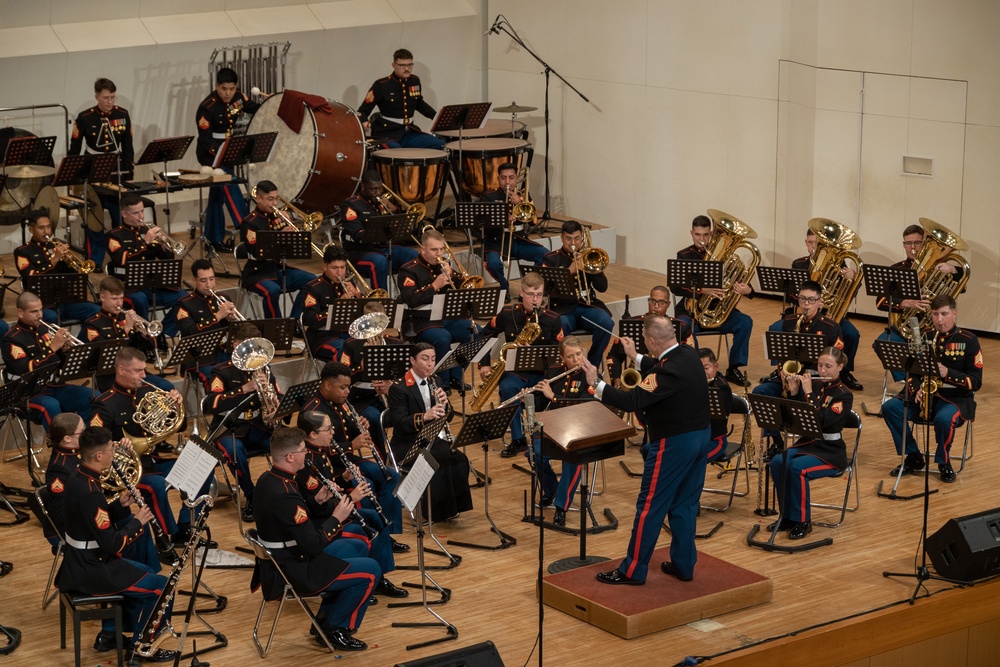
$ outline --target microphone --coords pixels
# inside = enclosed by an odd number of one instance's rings
[[[918,348],[922,348],[924,344],[923,336],[920,327],[920,323],[918,318],[914,316],[910,318],[909,323],[910,328],[914,332],[913,339],[913,345]]]
[[[501,16],[498,14],[491,28],[482,34],[485,36],[492,34],[498,34],[500,30],[501,24]]]

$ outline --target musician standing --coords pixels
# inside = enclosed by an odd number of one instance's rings
[[[336,361],[348,336],[346,331],[331,330],[327,327],[329,308],[335,300],[361,297],[359,290],[351,281],[347,268],[347,255],[343,248],[331,244],[323,251],[323,274],[308,283],[303,289],[303,321],[306,331],[306,339],[314,358],[326,361]]]
[[[409,50],[401,48],[393,53],[392,74],[373,83],[358,110],[364,129],[369,130],[373,139],[385,148],[421,148],[440,149],[444,147],[444,140],[421,131],[412,121],[416,112],[432,120],[437,111],[425,101],[419,77],[413,74],[413,55]],[[376,106],[379,110],[378,114],[371,114]]]
[[[931,397],[930,415],[937,444],[934,456],[942,482],[955,482],[956,474],[950,463],[950,451],[957,428],[967,421],[974,420],[976,407],[975,392],[981,388],[984,362],[982,351],[977,337],[972,332],[957,327],[957,307],[955,299],[945,293],[934,298],[930,304],[933,329],[922,332],[924,341],[929,344],[937,363],[941,387]],[[912,434],[910,421],[918,416],[927,398],[920,382],[923,377],[908,378],[902,393],[882,404],[882,417],[889,429],[898,454],[903,455],[905,438],[906,460],[889,474],[898,475],[901,467],[904,475],[924,469],[927,464]],[[907,420],[904,425],[904,400],[907,404]]]
[[[851,414],[854,397],[839,379],[846,360],[840,348],[825,347],[817,362],[818,377],[814,378],[808,374],[788,376],[786,380],[791,399],[805,402],[820,409],[819,420],[824,436],[819,440],[802,436],[788,449],[773,456],[769,464],[781,510],[778,530],[789,530],[788,539],[795,540],[805,538],[812,530],[810,506],[809,480],[836,475],[848,466],[846,447],[841,433]],[[770,524],[767,530],[774,530],[776,524]]]
[[[281,568],[299,595],[316,596],[325,593],[337,593],[333,595],[324,595],[318,613],[324,633],[336,649],[347,651],[365,650],[368,645],[351,635],[362,623],[371,595],[382,575],[377,563],[369,558],[339,559],[324,553],[324,549],[339,533],[342,525],[350,515],[351,503],[349,496],[338,503],[331,516],[317,526],[309,520],[305,500],[301,494],[295,476],[303,467],[306,454],[305,434],[297,428],[278,428],[271,441],[272,467],[258,478],[256,486],[259,504],[257,527],[260,539],[271,551],[274,561],[257,559],[251,583],[252,591],[262,586],[264,598],[269,600],[280,599],[283,595],[284,581],[275,566],[275,562]]]
[[[53,230],[49,213],[43,209],[28,212],[27,219],[28,230],[31,237],[27,243],[15,249],[13,254],[18,272],[22,277],[38,275],[71,274],[75,273],[64,260],[72,252],[67,244],[50,240]],[[54,305],[45,308],[44,316],[45,322],[56,323],[62,318],[82,322],[99,311],[99,305],[86,301],[60,304],[58,315]]]
[[[649,564],[665,515],[669,520],[671,533],[670,560],[661,563],[661,571],[682,581],[692,580],[697,556],[695,544],[696,522],[710,444],[710,424],[707,387],[697,351],[677,342],[672,322],[666,317],[648,316],[644,319],[643,334],[645,345],[654,361],[643,363],[646,355],[636,355],[634,342],[628,338],[621,339],[627,353],[645,375],[637,388],[629,392],[614,388],[598,378],[597,368],[588,362],[584,362],[587,380],[595,389],[595,395],[607,405],[632,412],[641,411],[651,441],[644,447],[644,469],[631,538],[625,559],[618,568],[596,575],[600,582],[610,584],[641,585],[645,583]]]
[[[238,76],[232,68],[223,67],[216,72],[214,92],[201,102],[196,113],[198,132],[196,153],[199,163],[204,166],[212,166],[219,150],[223,144],[232,134],[239,116],[244,113],[252,115],[259,109],[260,104],[252,100],[238,88]],[[248,211],[244,196],[237,184],[209,187],[209,197],[205,213],[204,236],[217,250],[228,251],[233,246],[223,244],[225,225],[224,207],[229,211],[235,229],[239,228]],[[231,167],[224,167],[228,174],[232,175]]]
[[[79,113],[74,123],[70,145],[67,154],[74,156],[81,154],[81,150],[87,154],[119,153],[119,161],[111,180],[119,186],[133,177],[134,169],[133,127],[128,111],[116,105],[116,85],[110,79],[101,77],[95,81],[94,86],[96,105]],[[98,266],[102,265],[105,257],[106,241],[104,232],[94,232],[84,223],[87,256]],[[109,212],[113,229],[121,224],[118,194],[108,194],[99,196],[102,206]]]
[[[620,387],[620,377],[626,366],[627,356],[619,338],[615,338],[614,342],[608,351],[606,361],[606,365],[611,384],[616,387]],[[667,310],[670,304],[668,287],[657,285],[652,288],[647,299],[648,313],[663,317],[668,317]],[[675,318],[670,318],[674,326],[677,340],[686,346],[697,347],[689,323]],[[640,314],[629,317],[623,316],[623,320],[641,322],[646,314]]]
[[[612,340],[611,330],[614,325],[607,307],[597,298],[596,292],[605,293],[609,284],[605,273],[585,274],[580,253],[583,248],[584,240],[583,227],[579,222],[570,220],[563,223],[561,230],[561,248],[545,254],[542,266],[568,268],[573,278],[578,282],[587,282],[587,293],[576,294],[576,298],[553,298],[550,302],[551,307],[560,315],[563,331],[568,334],[578,329],[586,330],[592,334],[592,345],[587,358],[595,366],[599,366]]]
[[[111,231],[108,236],[109,271],[124,281],[127,271],[126,266],[128,262],[175,259],[174,253],[161,242],[167,233],[159,227],[146,227],[144,220],[144,205],[140,197],[133,193],[126,193],[122,198],[122,226]],[[183,289],[159,287],[155,289],[155,302],[157,306],[167,308],[167,313],[163,321],[163,331],[166,336],[175,336],[178,332],[176,318],[172,308],[186,293]],[[150,320],[150,306],[154,300],[154,288],[129,287],[127,291],[127,297],[136,313],[144,319]],[[165,339],[161,339],[161,347],[165,347]]]
[[[202,258],[192,262],[190,271],[194,281],[194,290],[177,302],[174,314],[181,337],[188,336],[209,331],[228,328],[230,319],[239,319],[235,303],[227,299],[220,299],[215,293],[216,285],[214,269],[210,260]],[[228,356],[228,351],[221,342],[215,350],[199,355],[196,361],[200,381],[207,387],[212,366],[225,360]],[[186,373],[191,372],[194,368],[186,359],[182,371]]]
[[[279,301],[283,284],[289,293],[300,291],[317,276],[306,271],[290,267],[283,269],[279,261],[260,259],[257,231],[299,231],[288,220],[277,212],[276,208],[280,200],[277,187],[272,181],[264,180],[257,183],[255,193],[256,209],[243,220],[240,232],[250,260],[243,269],[243,285],[262,296],[265,318],[278,319],[282,318]],[[297,318],[302,309],[302,293],[294,302],[290,317]]]
[[[7,380],[12,381],[44,366],[60,365],[66,349],[71,343],[71,335],[67,329],[61,327],[53,333],[42,321],[42,301],[31,292],[24,291],[16,300],[18,321],[1,340],[0,345]],[[87,419],[91,416],[90,400],[95,394],[91,389],[79,385],[49,382],[45,384],[38,394],[29,397],[27,405],[31,417],[41,422],[45,431],[49,431],[51,420],[62,412],[74,412]]]
[[[411,367],[402,379],[391,386],[389,392],[389,408],[386,426],[393,428],[393,435],[389,445],[395,460],[401,468],[407,468],[409,463],[403,463],[407,454],[418,443],[429,448],[430,453],[439,465],[430,483],[432,506],[424,509],[423,515],[434,521],[456,519],[461,512],[473,509],[471,493],[468,481],[470,468],[465,454],[453,448],[449,433],[444,426],[428,443],[419,433],[426,423],[444,418],[448,415],[447,396],[431,377],[436,363],[435,349],[428,343],[422,342],[413,346],[410,357]]]
[[[537,223],[537,214],[521,227],[520,233],[502,228],[488,228],[484,240],[486,264],[486,269],[504,291],[509,289],[504,262],[508,258],[500,255],[509,252],[509,258],[528,261],[540,267],[547,252],[545,247],[528,239],[525,229]],[[525,202],[523,197],[524,193],[516,190],[518,178],[518,166],[511,162],[504,162],[497,168],[498,188],[489,191],[481,199],[485,202],[507,202],[508,226],[516,228],[517,221],[512,208]]]
[[[724,322],[716,330],[733,336],[732,346],[729,351],[729,367],[725,375],[727,380],[740,386],[749,387],[750,383],[746,376],[740,369],[748,364],[749,346],[753,323],[752,318],[734,308]],[[693,244],[677,252],[677,258],[687,260],[704,260],[706,256],[706,248],[712,237],[711,219],[703,215],[693,218],[691,233]],[[682,299],[675,305],[675,316],[692,326],[696,337],[702,327],[694,322],[686,307],[684,299],[699,297],[704,294],[719,300],[725,296],[722,289],[712,288],[701,288],[694,290],[688,288],[671,286],[671,292]],[[737,282],[732,285],[733,290],[748,298],[754,298],[755,292],[751,285]]]
[[[385,191],[381,176],[377,171],[370,169],[364,172],[358,192],[341,205],[343,239],[344,247],[349,253],[349,258],[359,271],[367,271],[372,288],[388,289],[389,261],[396,272],[404,265],[417,257],[417,250],[402,244],[392,244],[391,248],[387,245],[368,241],[372,237],[370,219],[374,216],[397,214],[404,212],[385,196]]]
[[[446,246],[443,234],[435,229],[427,229],[422,235],[420,251],[418,257],[404,265],[397,276],[399,291],[399,300],[408,307],[407,313],[416,333],[414,341],[430,343],[433,347],[437,357],[442,358],[450,351],[452,342],[466,343],[470,341],[476,326],[469,319],[448,319],[437,322],[430,321],[430,308],[435,294],[457,288],[454,281],[460,278],[445,256]],[[441,375],[444,386],[461,390],[471,389],[462,380],[464,366],[457,366],[445,371]]]
[[[542,306],[544,299],[544,280],[540,274],[533,272],[526,274],[521,281],[519,304],[504,306],[481,331],[480,338],[488,339],[503,334],[506,343],[513,344],[521,332],[531,323],[538,324],[541,333],[530,345],[556,345],[564,338],[561,321],[557,313]],[[543,379],[545,370],[515,372],[504,369],[498,385],[500,399],[507,400],[525,388],[534,386]],[[499,455],[504,458],[510,458],[527,449],[521,414],[521,404],[518,408],[510,425],[511,442]],[[489,356],[484,356],[479,365],[480,379],[485,382],[492,372]]]
[[[145,626],[168,579],[140,563],[122,557],[122,549],[141,537],[144,527],[154,516],[148,507],[141,507],[123,527],[117,529],[112,522],[110,508],[105,498],[100,479],[102,473],[110,468],[116,448],[108,429],[90,427],[80,437],[80,464],[70,476],[65,488],[66,544],[67,548],[56,582],[61,591],[97,595],[122,595],[125,599],[122,610],[124,628],[132,631],[130,644],[134,646]],[[105,619],[95,647],[113,649],[114,619]],[[148,661],[163,662],[176,660],[177,652],[158,648]],[[154,635],[165,629],[170,620],[171,606],[167,605]],[[135,501],[126,494],[120,502],[127,508]]]

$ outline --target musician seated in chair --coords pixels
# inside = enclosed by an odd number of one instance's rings
[[[176,460],[166,446],[166,440],[174,433],[184,431],[184,422],[180,420],[165,424],[167,430],[162,433],[150,433],[135,417],[143,417],[138,408],[143,399],[149,394],[162,391],[145,383],[146,371],[145,353],[134,348],[122,347],[115,357],[115,378],[113,387],[93,400],[93,413],[88,425],[108,428],[116,441],[126,437],[132,441],[134,449],[142,454],[143,474],[137,486],[165,532],[173,537],[175,543],[185,541],[190,527],[190,509],[184,505],[176,522],[168,501],[165,477]],[[173,390],[162,395],[164,405],[180,405],[182,401],[180,393]],[[207,484],[201,492],[207,492]]]
[[[732,389],[726,379],[719,374],[719,365],[714,351],[710,348],[700,348],[698,352],[705,372],[709,387],[713,387],[718,390],[723,410],[727,415],[731,412],[733,399]],[[721,419],[711,419],[711,446],[707,458],[709,462],[716,461],[724,457],[728,444],[727,438],[728,434],[728,417]]]
[[[751,317],[734,308],[725,320],[715,330],[733,336],[728,368],[725,376],[728,381],[743,387],[749,387],[750,383],[746,376],[740,369],[748,364],[749,345],[753,324]],[[677,252],[677,259],[692,260],[706,260],[706,248],[712,237],[712,221],[708,216],[700,215],[693,219],[691,233],[693,244]],[[696,292],[689,288],[671,286],[671,292],[682,299],[675,305],[675,316],[693,327],[695,336],[703,328],[692,319],[692,315],[687,310],[686,299],[699,297],[704,295],[719,299],[725,296],[722,289],[699,288]],[[747,283],[737,282],[731,286],[734,291],[748,298],[753,298],[755,294],[753,287]]]
[[[561,230],[562,247],[545,255],[543,259],[543,267],[567,267],[577,284],[586,288],[578,292],[575,298],[553,298],[550,302],[551,307],[560,315],[563,331],[568,334],[580,328],[592,334],[592,345],[587,357],[594,366],[600,366],[612,338],[611,330],[614,325],[607,307],[595,295],[607,291],[608,281],[602,269],[597,273],[588,273],[584,265],[584,252],[597,249],[583,247],[588,235],[584,235],[584,228],[579,222],[570,220],[563,223]]]
[[[329,416],[319,411],[304,411],[299,413],[297,425],[306,435],[305,441],[307,448],[305,467],[296,474],[300,492],[306,500],[306,506],[310,519],[315,523],[321,523],[331,516],[341,497],[349,497],[358,513],[341,525],[342,533],[324,549],[325,553],[339,558],[370,557],[378,563],[382,576],[373,594],[394,598],[408,598],[408,591],[392,584],[385,575],[396,569],[393,552],[395,543],[376,511],[360,505],[372,492],[364,480],[349,490],[346,484],[338,483],[337,456],[332,447],[334,436]],[[356,521],[359,517],[364,523],[364,527]],[[378,533],[370,538],[371,532]]]
[[[892,268],[918,268],[917,259],[925,241],[924,227],[914,224],[906,227],[903,232],[903,246],[907,258],[892,265]],[[918,318],[923,318],[932,305],[928,298],[910,299],[894,302],[883,296],[877,299],[876,306],[880,311],[889,312],[896,316],[905,317],[900,314],[906,311],[915,312]],[[952,277],[956,281],[961,279],[965,274],[965,264],[950,261],[953,250],[944,246],[938,263],[934,266],[932,271]],[[897,326],[897,322],[893,322],[892,326],[877,337],[876,340],[887,340],[897,342],[907,342],[907,339]],[[891,370],[891,376],[896,383],[906,379],[906,372]],[[961,259],[957,255],[954,259]]]
[[[147,361],[154,362],[156,358],[156,342],[155,337],[148,335],[148,326],[139,324],[138,316],[135,310],[123,310],[124,298],[124,284],[115,276],[107,276],[99,283],[100,312],[84,321],[82,339],[89,343],[103,341],[124,340],[128,341],[128,346],[142,350],[146,355]],[[157,375],[148,375],[147,380],[164,391],[169,391],[174,388],[171,382]],[[97,375],[97,389],[102,392],[112,388],[114,374]]]
[[[508,228],[488,228],[484,241],[486,262],[486,269],[504,290],[509,290],[504,261],[515,259],[528,261],[539,267],[547,251],[545,246],[529,240],[525,230],[537,223],[537,215],[531,215],[529,220],[521,222],[515,214],[514,207],[524,203],[523,193],[516,190],[518,182],[518,166],[508,161],[497,167],[498,188],[485,193],[481,201],[488,202],[506,202],[508,206],[508,225],[514,227],[521,225],[520,234],[516,231],[512,234]]]
[[[46,366],[60,366],[68,348],[73,344],[68,329],[51,327],[43,322],[43,309],[41,300],[33,293],[25,291],[16,300],[18,321],[0,341],[0,350],[5,366],[5,373],[9,382]],[[92,411],[90,402],[95,393],[92,389],[74,384],[49,382],[44,385],[39,392],[28,399],[29,416],[43,425],[47,433],[53,418],[62,412],[74,412],[89,420]]]
[[[670,304],[668,287],[657,285],[652,288],[647,299],[648,309],[646,314],[640,314],[633,316],[623,316],[623,321],[642,322],[644,317],[648,314],[664,317],[668,317],[667,310]],[[612,386],[619,388],[622,371],[626,368],[627,356],[621,342],[617,336],[607,353],[605,363]],[[688,322],[674,318],[670,318],[675,328],[676,339],[681,343],[696,348],[695,340]]]
[[[446,256],[446,243],[442,233],[434,229],[427,229],[422,235],[420,253],[418,257],[404,265],[397,276],[399,291],[399,300],[407,306],[407,315],[416,332],[415,341],[429,343],[434,347],[437,358],[442,359],[450,350],[453,342],[464,343],[469,342],[478,327],[469,319],[447,319],[436,322],[430,321],[430,308],[435,294],[458,288],[461,279],[457,270],[453,268]],[[462,391],[472,389],[462,381],[464,366],[458,365],[441,373],[443,383],[449,393],[452,388]]]
[[[353,276],[348,275],[346,252],[340,247],[330,244],[323,251],[323,274],[308,283],[304,289],[302,320],[306,330],[306,339],[314,358],[326,361],[336,361],[348,336],[348,332],[327,328],[329,307],[335,300],[357,298],[363,296],[358,289],[351,281]]]
[[[433,346],[428,343],[418,343],[411,349],[411,368],[402,379],[390,386],[387,426],[393,428],[393,434],[389,447],[400,469],[408,469],[411,461],[406,458],[414,446],[429,448],[430,453],[439,465],[430,482],[432,507],[427,508],[424,500],[422,515],[435,521],[456,519],[462,511],[470,511],[473,507],[469,481],[469,462],[465,454],[453,448],[451,435],[446,426],[447,420],[454,416],[445,394],[432,376],[436,363],[436,356]],[[431,422],[442,424],[442,428],[434,434],[422,435],[421,431]]]
[[[348,497],[337,505],[330,516],[318,526],[309,520],[305,508],[306,502],[296,482],[296,475],[303,467],[307,450],[304,433],[298,428],[277,428],[271,442],[272,467],[258,478],[256,485],[259,503],[257,526],[260,539],[271,552],[275,562],[257,560],[251,583],[252,591],[262,586],[264,598],[268,600],[280,599],[283,594],[284,582],[274,565],[279,565],[299,595],[311,597],[331,592],[335,595],[324,595],[318,613],[324,633],[336,649],[347,651],[365,650],[368,644],[350,635],[361,625],[372,594],[382,575],[377,563],[369,558],[338,559],[323,551],[340,532],[342,524],[346,522],[353,506]],[[318,636],[316,642],[326,646]]]
[[[540,274],[532,272],[522,278],[520,290],[520,304],[506,304],[482,330],[479,337],[488,339],[504,334],[505,344],[515,344],[524,333],[529,333],[533,328],[528,324],[536,324],[539,328],[537,336],[521,345],[556,345],[563,339],[562,323],[557,313],[542,306],[544,299],[544,280]],[[502,373],[497,385],[501,400],[509,400],[524,388],[534,386],[544,378],[544,370],[513,372],[505,369],[506,358],[499,357],[491,366],[489,357],[484,356],[479,365],[479,372],[483,385],[478,388],[478,393],[485,391],[492,393],[492,386],[498,379],[488,380],[493,373]],[[520,403],[510,426],[511,443],[499,454],[504,458],[510,458],[527,449],[521,416]]]
[[[122,226],[108,233],[109,266],[107,271],[124,281],[127,273],[126,265],[131,262],[175,259],[175,253],[168,245],[174,241],[159,227],[146,227],[144,220],[144,205],[140,197],[132,192],[122,195]],[[130,286],[126,291],[128,300],[138,315],[146,320],[150,320],[150,308],[154,301],[156,306],[168,309],[163,321],[163,332],[165,336],[175,336],[179,332],[173,306],[187,294],[180,288]],[[161,347],[166,342],[161,337]]]
[[[374,289],[388,289],[389,261],[394,271],[398,271],[404,265],[417,257],[418,251],[408,246],[395,243],[390,245],[368,241],[375,236],[368,221],[374,216],[397,214],[405,212],[392,201],[385,191],[379,172],[370,169],[364,172],[358,192],[341,205],[342,217],[343,243],[350,260],[360,271],[365,273],[370,286]]]
[[[143,527],[151,521],[153,514],[148,507],[141,508],[121,527],[116,527],[111,517],[114,511],[106,500],[100,477],[111,465],[116,448],[109,429],[90,427],[80,435],[80,464],[66,482],[64,500],[67,548],[56,581],[60,591],[90,595],[123,595],[125,599],[122,611],[124,629],[131,632],[131,638],[126,642],[130,648],[138,642],[162,592],[169,578],[155,573],[146,565],[122,557],[123,548],[141,538]],[[109,651],[115,648],[114,619],[105,619],[95,644],[97,650]],[[167,604],[161,618],[154,619],[153,637],[167,628],[171,615],[171,605]],[[157,648],[148,662],[164,662],[176,660],[177,652]],[[128,507],[135,501],[125,494],[120,501],[121,506]]]
[[[947,294],[935,296],[930,305],[933,328],[922,332],[922,338],[932,349],[939,373],[933,380],[941,384],[930,398],[929,414],[937,444],[934,456],[942,482],[955,482],[956,474],[950,463],[950,452],[957,428],[966,422],[974,420],[976,407],[975,394],[981,387],[984,361],[978,338],[971,332],[957,327],[957,308],[955,300]],[[923,470],[927,463],[912,434],[910,422],[919,416],[928,399],[922,377],[915,376],[909,378],[902,392],[882,405],[882,417],[889,429],[898,455],[906,454],[904,462],[892,471],[890,475],[907,474]],[[904,424],[904,406],[906,410],[906,420]]]
[[[261,397],[259,371],[240,369],[233,359],[216,365],[212,368],[208,391],[202,402],[203,414],[213,416],[209,432],[216,433],[222,419],[226,419],[226,426],[220,430],[215,444],[222,450],[244,496],[242,519],[246,522],[254,522],[254,489],[248,459],[248,452],[270,452],[270,440],[276,423],[272,418],[280,400],[281,392],[274,374],[266,373],[270,387],[271,405],[265,405]],[[233,338],[234,357],[244,341],[261,340],[261,333],[255,325],[245,322],[237,325]],[[261,353],[250,351],[251,355]]]
[[[72,252],[68,245],[60,241],[52,241],[53,226],[48,212],[44,209],[30,211],[27,216],[27,224],[30,237],[28,243],[15,249],[13,253],[16,267],[21,277],[41,275],[75,274],[82,271],[82,260]],[[44,321],[57,324],[62,318],[82,322],[99,311],[99,305],[87,301],[82,301],[74,303],[47,304],[44,311]],[[81,267],[81,271],[74,270],[71,265]]]
[[[216,284],[214,269],[210,260],[202,258],[194,261],[190,268],[195,289],[179,301],[175,307],[175,315],[181,337],[217,330],[227,330],[231,321],[239,321],[243,317],[238,313],[235,303],[228,299],[224,299],[215,294]],[[182,363],[183,374],[191,373],[197,368],[198,378],[207,389],[213,365],[227,360],[230,351],[221,341],[216,350],[200,355],[196,360],[190,353]]]
[[[788,538],[792,540],[802,539],[812,531],[809,480],[836,475],[846,468],[849,462],[841,432],[851,415],[853,396],[839,378],[846,361],[844,353],[836,347],[825,347],[817,363],[818,377],[807,374],[785,376],[790,398],[820,408],[819,421],[823,431],[823,439],[817,439],[802,436],[792,446],[772,457],[769,465],[781,511],[779,521],[769,525],[767,530],[774,530],[776,523],[779,530],[789,530]]]
[[[351,384],[351,372],[349,367],[339,362],[328,362],[321,371],[321,382],[318,393],[303,406],[303,410],[314,410],[327,415],[331,419],[334,448],[343,450],[346,460],[358,468],[374,491],[377,502],[384,508],[387,518],[392,521],[392,534],[401,533],[402,515],[402,504],[394,494],[400,474],[383,463],[362,458],[359,451],[363,448],[374,449],[374,438],[372,434],[378,421],[370,421],[358,415],[359,419],[355,419],[354,407],[348,402]],[[349,474],[336,482],[352,487],[363,480],[348,480]],[[348,473],[346,464],[342,463],[337,466],[339,475]],[[366,499],[366,507],[372,508],[372,504]],[[381,425],[376,428],[381,434]]]
[[[280,201],[277,187],[272,181],[264,180],[257,183],[255,194],[256,208],[245,218],[240,226],[241,239],[247,251],[249,259],[243,270],[242,285],[263,297],[264,317],[272,319],[282,317],[279,300],[283,287],[288,293],[299,292],[289,316],[297,319],[302,310],[302,289],[317,276],[306,271],[291,267],[282,268],[282,264],[277,261],[259,257],[260,247],[257,233],[261,231],[299,231],[285,215],[278,212],[277,207]]]

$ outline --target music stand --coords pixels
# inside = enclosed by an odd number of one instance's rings
[[[117,168],[119,153],[87,154],[64,157],[61,161],[51,185],[55,187],[83,185],[84,212],[83,222],[85,226],[91,215],[87,190],[90,184],[110,181],[112,174]],[[103,216],[98,222],[104,228]]]
[[[97,358],[95,363],[94,374],[95,378],[115,374],[115,357],[120,349],[128,345],[128,339],[120,339],[112,341],[101,341],[103,345]]]
[[[381,304],[384,312],[390,323],[395,321],[396,311],[399,304],[395,299],[387,298],[382,299],[361,297],[350,299],[335,299],[328,307],[327,323],[324,329],[334,331],[347,331],[352,323],[364,314],[364,309],[367,304],[373,302]]]
[[[127,345],[128,341],[119,339],[100,341],[78,345],[69,345],[64,348],[66,352],[62,360],[56,382],[61,383],[96,376],[101,368],[101,360],[107,357],[111,358],[112,362],[119,349]]]
[[[809,279],[810,275],[808,271],[804,269],[763,266],[758,266],[756,270],[760,292],[782,293],[782,306],[781,313],[784,314],[789,305],[788,298],[790,294],[797,294],[801,283]]]
[[[642,319],[623,319],[619,321],[619,338],[627,337],[632,339],[635,344],[637,353],[645,355],[649,354],[644,341],[643,330],[644,323]],[[675,332],[678,342],[682,342],[678,331],[678,323],[675,321]]]
[[[910,299],[920,300],[922,296],[917,272],[914,268],[873,265],[866,264],[864,271],[864,282],[867,295],[887,299],[888,305],[886,320],[886,332],[891,331],[891,317],[894,306],[898,306],[903,300]]]
[[[256,259],[275,262],[280,265],[281,275],[281,285],[279,299],[279,304],[283,295],[287,295],[287,260],[306,260],[312,257],[311,233],[307,231],[299,231],[295,232],[285,231],[264,230],[256,232],[257,240],[255,251]]]
[[[502,438],[513,418],[518,406],[514,403],[497,409],[472,414],[465,417],[460,431],[453,446],[461,448],[481,441],[484,454],[484,475],[489,479],[488,471],[489,461],[489,441]],[[449,545],[461,546],[494,551],[508,548],[517,544],[517,539],[501,531],[496,525],[489,512],[489,484],[485,484],[484,493],[484,513],[493,533],[499,537],[500,542],[495,546],[448,540]]]
[[[236,329],[242,324],[253,324],[261,333],[261,337],[268,339],[274,346],[275,350],[282,350],[289,351],[296,332],[297,320],[293,318],[282,318],[278,319],[258,319],[238,321],[230,321],[228,326],[229,340],[235,340]]]
[[[58,305],[87,302],[87,286],[92,287],[87,274],[71,273],[69,274],[41,274],[23,277],[24,289],[35,294],[45,304],[49,304],[55,309],[57,316],[57,324],[61,324],[61,309]]]
[[[543,266],[537,267],[532,264],[519,263],[519,267],[522,277],[529,272],[536,272],[542,275],[545,281],[545,294],[550,297],[550,302],[558,300],[577,300],[577,283],[567,267],[549,267]]]
[[[124,281],[127,290],[149,290],[151,294],[150,312],[155,313],[157,306],[157,290],[164,289],[179,290],[181,285],[182,277],[183,259],[159,259],[153,260],[126,262]]]
[[[285,391],[282,395],[274,416],[276,420],[299,411],[318,393],[321,379],[315,379],[291,386],[286,392]]]
[[[168,172],[168,162],[181,160],[194,139],[194,135],[155,139],[148,143],[135,164],[137,166],[159,162],[163,162],[163,174]],[[171,214],[169,196],[170,188],[166,187],[164,193],[166,198],[164,209],[167,219],[167,233],[171,233]]]
[[[486,266],[486,246],[487,230],[506,229],[508,219],[507,206],[506,202],[481,201],[477,202],[457,202],[455,206],[456,216],[456,228],[465,230],[469,241],[470,256],[473,248],[471,229],[478,227],[480,232],[482,241],[482,258],[483,266]],[[501,233],[501,250],[503,247],[503,237]]]
[[[532,345],[530,346],[519,346],[507,351],[506,365],[510,372],[544,372],[546,368],[555,365],[559,358],[559,345]]]
[[[907,343],[875,339],[874,349],[885,370],[906,372],[909,377],[939,376],[938,365],[929,349],[925,347],[918,348]],[[938,489],[930,490],[927,483],[923,492],[905,496],[897,495],[897,488],[903,475],[903,466],[906,456],[905,445],[901,454],[900,468],[891,492],[882,493],[884,479],[880,481],[876,491],[878,497],[894,500],[908,500],[936,493]],[[906,395],[906,385],[904,385],[902,428],[904,435],[909,417],[910,400]],[[930,465],[929,452],[930,424],[925,424],[925,459],[928,470]]]
[[[165,366],[173,366],[181,364],[186,356],[190,353],[195,359],[212,354],[220,346],[228,331],[227,329],[213,329],[198,333],[180,337],[172,349],[170,358]]]
[[[788,360],[795,360],[801,363],[805,368],[814,367],[823,349],[826,345],[824,337],[815,334],[780,331],[766,331],[764,339],[765,356],[772,361],[782,362]]]
[[[415,213],[401,213],[397,214],[370,216],[365,223],[365,243],[381,246],[387,246],[389,255],[387,285],[387,289],[394,284],[394,271],[392,259],[392,251],[393,245],[398,245],[410,239],[415,227],[419,221],[419,216]],[[417,238],[418,245],[421,242]]]
[[[23,378],[0,385],[0,424],[14,418],[25,438],[30,457],[31,440],[20,419],[19,409],[25,398],[24,388],[25,382]],[[0,509],[9,511],[13,517],[10,521],[0,522],[0,526],[11,526],[26,522],[30,518],[29,514],[20,512],[6,496],[6,494],[19,495],[26,497],[30,495],[30,491],[8,487],[0,481]],[[23,501],[16,501],[19,506],[23,506]],[[29,458],[28,464],[30,472],[32,466]]]
[[[822,427],[819,422],[819,409],[810,403],[756,394],[747,394],[758,427],[778,431],[789,435],[809,436],[816,439],[823,439]],[[780,502],[781,510],[775,523],[775,527],[767,541],[754,540],[755,536],[760,529],[760,524],[755,524],[746,537],[748,546],[759,547],[766,551],[776,551],[786,553],[797,553],[832,544],[834,539],[828,537],[809,543],[796,546],[780,545],[774,542],[787,508],[787,497],[784,502]],[[783,479],[787,472],[787,447],[781,473]],[[789,486],[786,479],[784,486],[786,497]]]
[[[697,260],[671,259],[667,262],[667,284],[672,288],[679,288],[688,289],[694,292],[699,289],[722,289],[724,285],[723,275],[724,267],[724,262],[711,260]]]
[[[430,320],[479,319],[490,319],[500,311],[503,306],[503,289],[499,287],[483,287],[476,289],[449,290],[436,295],[430,316]],[[438,303],[442,305],[438,313]]]
[[[459,194],[463,193],[463,166],[462,143],[464,129],[475,129],[482,128],[493,106],[493,102],[480,102],[444,106],[439,110],[429,131],[432,133],[458,130],[458,172]]]

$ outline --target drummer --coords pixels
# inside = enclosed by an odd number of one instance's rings
[[[418,112],[431,120],[436,116],[436,110],[428,104],[424,98],[419,78],[413,74],[413,55],[408,49],[399,49],[393,53],[392,73],[372,84],[358,112],[364,128],[378,144],[386,148],[418,148],[443,149],[444,140],[422,131],[412,123],[414,113]],[[372,115],[375,106],[379,108],[379,113]]]
[[[342,216],[343,245],[348,252],[348,257],[358,271],[367,276],[372,287],[376,289],[388,289],[388,272],[390,259],[394,271],[398,271],[401,266],[417,257],[417,251],[410,247],[393,244],[390,251],[389,246],[371,242],[365,236],[371,236],[368,224],[370,218],[374,216],[397,214],[402,212],[396,204],[388,198],[381,198],[385,192],[380,174],[374,170],[368,170],[363,173],[361,185],[357,194],[345,201],[341,208]]]
[[[537,215],[533,215],[531,220],[518,232],[511,233],[507,230],[493,228],[487,232],[484,241],[486,257],[486,269],[505,291],[509,288],[504,261],[511,258],[533,262],[535,266],[540,266],[547,250],[544,246],[529,240],[524,229],[537,222]],[[498,188],[488,192],[483,196],[482,201],[491,202],[505,201],[508,205],[508,224],[516,222],[512,207],[523,203],[523,193],[516,192],[518,172],[518,166],[511,162],[505,162],[498,167]]]

